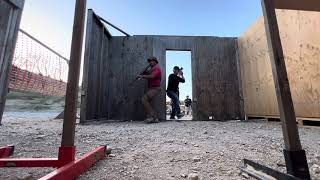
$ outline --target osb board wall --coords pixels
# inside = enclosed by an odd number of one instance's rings
[[[288,75],[292,95],[296,114],[299,117],[311,117],[320,118],[320,74],[319,70],[320,64],[320,13],[316,12],[277,10],[277,15]],[[246,114],[250,115],[265,116],[279,116],[274,84],[272,74],[270,59],[268,51],[263,18],[261,17],[245,32],[238,39],[240,65]]]

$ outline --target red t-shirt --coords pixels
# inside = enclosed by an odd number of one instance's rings
[[[154,87],[160,87],[162,74],[160,67],[158,65],[154,66],[151,70],[151,73],[149,73],[155,77],[153,78],[148,79],[148,86],[149,88]]]

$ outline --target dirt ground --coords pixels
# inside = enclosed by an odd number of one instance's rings
[[[99,162],[79,178],[80,180],[119,179],[147,180],[152,179],[187,179],[186,176],[191,173],[197,173],[200,179],[247,179],[240,172],[239,168],[242,164],[241,159],[246,158],[251,159],[279,170],[284,171],[283,144],[281,126],[276,122],[255,121],[251,120],[247,122],[232,121],[224,122],[174,121],[163,122],[156,124],[145,124],[141,122],[127,122],[95,123],[87,125],[76,125],[76,135],[77,157],[99,145],[108,145],[112,147],[112,153],[116,157],[109,157]],[[16,146],[14,157],[55,157],[61,141],[61,134],[62,124],[61,120],[51,120],[34,116],[34,118],[19,117],[8,114],[4,116],[3,124],[0,128],[0,146],[12,144]],[[306,151],[310,169],[313,179],[320,179],[320,128],[305,128],[299,127],[302,144]],[[52,168],[34,169],[0,169],[0,180],[23,179],[27,180],[36,179],[52,171]]]

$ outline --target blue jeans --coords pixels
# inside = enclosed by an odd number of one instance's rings
[[[180,106],[179,95],[179,94],[173,91],[167,91],[167,94],[170,99],[171,97],[172,103],[172,107],[171,118],[174,118],[177,114],[177,116],[181,114]]]

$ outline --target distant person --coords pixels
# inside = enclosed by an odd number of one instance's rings
[[[186,115],[191,115],[192,107],[192,100],[188,97],[190,96],[186,96],[186,99],[184,100],[185,108]]]
[[[158,66],[158,61],[156,57],[151,57],[147,60],[151,68],[148,72],[142,75],[138,75],[137,77],[139,78],[143,78],[148,79],[148,89],[144,96],[142,98],[142,102],[147,113],[147,117],[145,120],[146,123],[158,123],[159,121],[157,114],[150,103],[154,98],[156,96],[161,93],[161,87],[160,89],[162,73],[159,64]]]
[[[175,117],[176,115],[178,119],[182,118],[184,116],[181,112],[180,108],[179,91],[179,84],[180,82],[183,83],[185,82],[185,79],[183,75],[182,68],[180,68],[177,66],[176,65],[173,69],[173,73],[169,75],[168,80],[167,93],[168,97],[170,97],[172,101],[172,110],[171,114],[170,119],[175,119]]]

